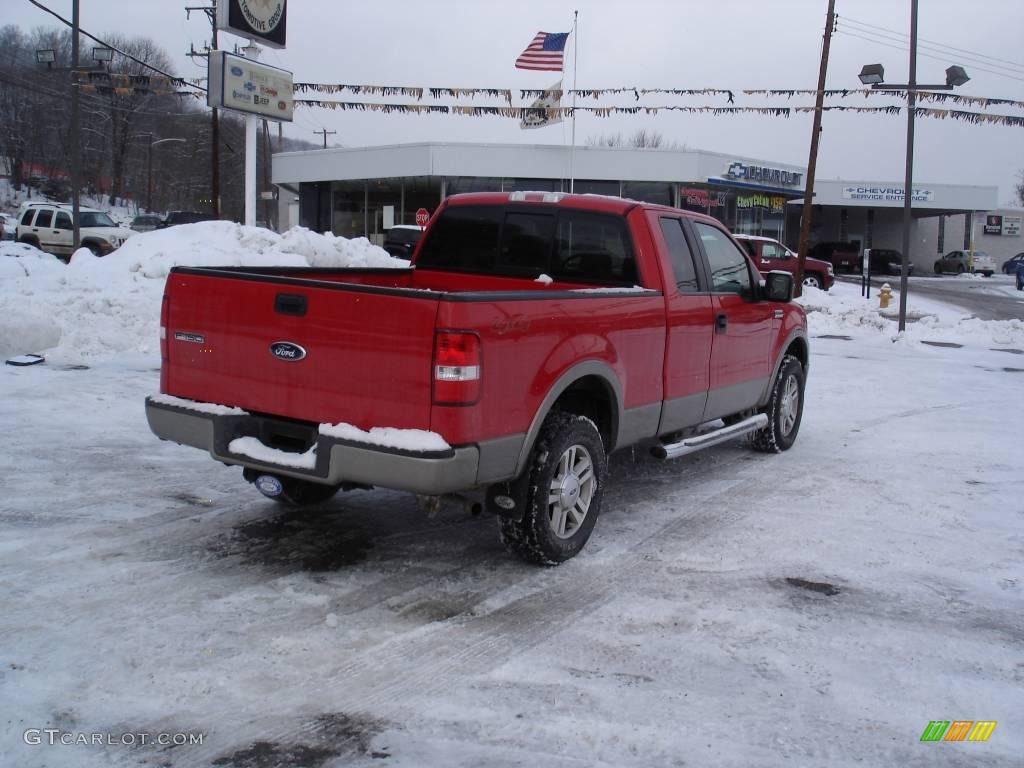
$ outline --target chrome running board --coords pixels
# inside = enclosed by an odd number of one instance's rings
[[[743,435],[763,428],[768,425],[768,415],[761,413],[747,418],[739,422],[700,434],[687,437],[674,443],[656,445],[650,450],[655,457],[663,459],[670,459],[696,452]]]

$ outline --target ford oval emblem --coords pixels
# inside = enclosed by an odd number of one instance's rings
[[[237,77],[241,77],[244,72],[242,68],[237,66],[232,66],[230,70],[232,75]]]
[[[298,361],[303,359],[306,355],[306,351],[302,346],[286,341],[278,341],[270,345],[270,353],[275,357],[281,360],[288,361]]]

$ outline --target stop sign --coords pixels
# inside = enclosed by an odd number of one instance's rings
[[[424,208],[419,208],[415,215],[415,222],[417,226],[425,227],[429,221],[430,215],[429,211]]]

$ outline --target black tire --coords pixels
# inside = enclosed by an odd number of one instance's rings
[[[1024,276],[1019,271],[1016,278],[1016,287],[1018,291],[1024,291]]]
[[[20,238],[17,242],[33,246],[34,247],[39,248],[39,243],[38,239],[33,237],[28,236],[24,236]]]
[[[97,257],[101,257],[103,255],[102,251],[96,243],[88,242],[81,245],[86,248],[91,252],[93,256]]]
[[[983,273],[984,277],[988,278],[992,277],[993,273],[992,271],[986,271],[984,272]]]
[[[526,509],[521,520],[504,517],[499,519],[501,540],[510,552],[530,563],[552,566],[568,560],[580,552],[592,533],[600,512],[604,483],[607,473],[607,461],[602,439],[594,423],[586,417],[554,411],[546,419],[531,454]],[[551,488],[558,482],[560,490]]]
[[[934,266],[934,270],[935,274],[942,274],[942,270],[940,265],[937,261]]]
[[[752,434],[751,444],[754,449],[761,452],[778,453],[787,450],[794,444],[801,424],[804,399],[805,379],[803,367],[796,357],[787,355],[784,359],[772,388],[768,404],[764,411],[768,417],[769,421],[766,427]]]
[[[964,266],[961,264],[957,266],[957,271],[956,269],[957,275],[962,274],[966,271],[965,270]]]
[[[819,289],[823,289],[823,281],[816,273],[805,273],[803,280],[803,285],[807,287],[811,287]]]

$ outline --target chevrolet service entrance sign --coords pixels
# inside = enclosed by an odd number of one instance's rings
[[[227,109],[252,114],[270,120],[289,122],[293,121],[293,78],[290,72],[258,63],[252,60],[223,51],[213,51],[209,58],[209,77],[208,106],[220,109]]]
[[[286,33],[287,0],[217,0],[217,28],[231,32],[241,37],[252,39],[266,46],[280,49],[285,47]]]

